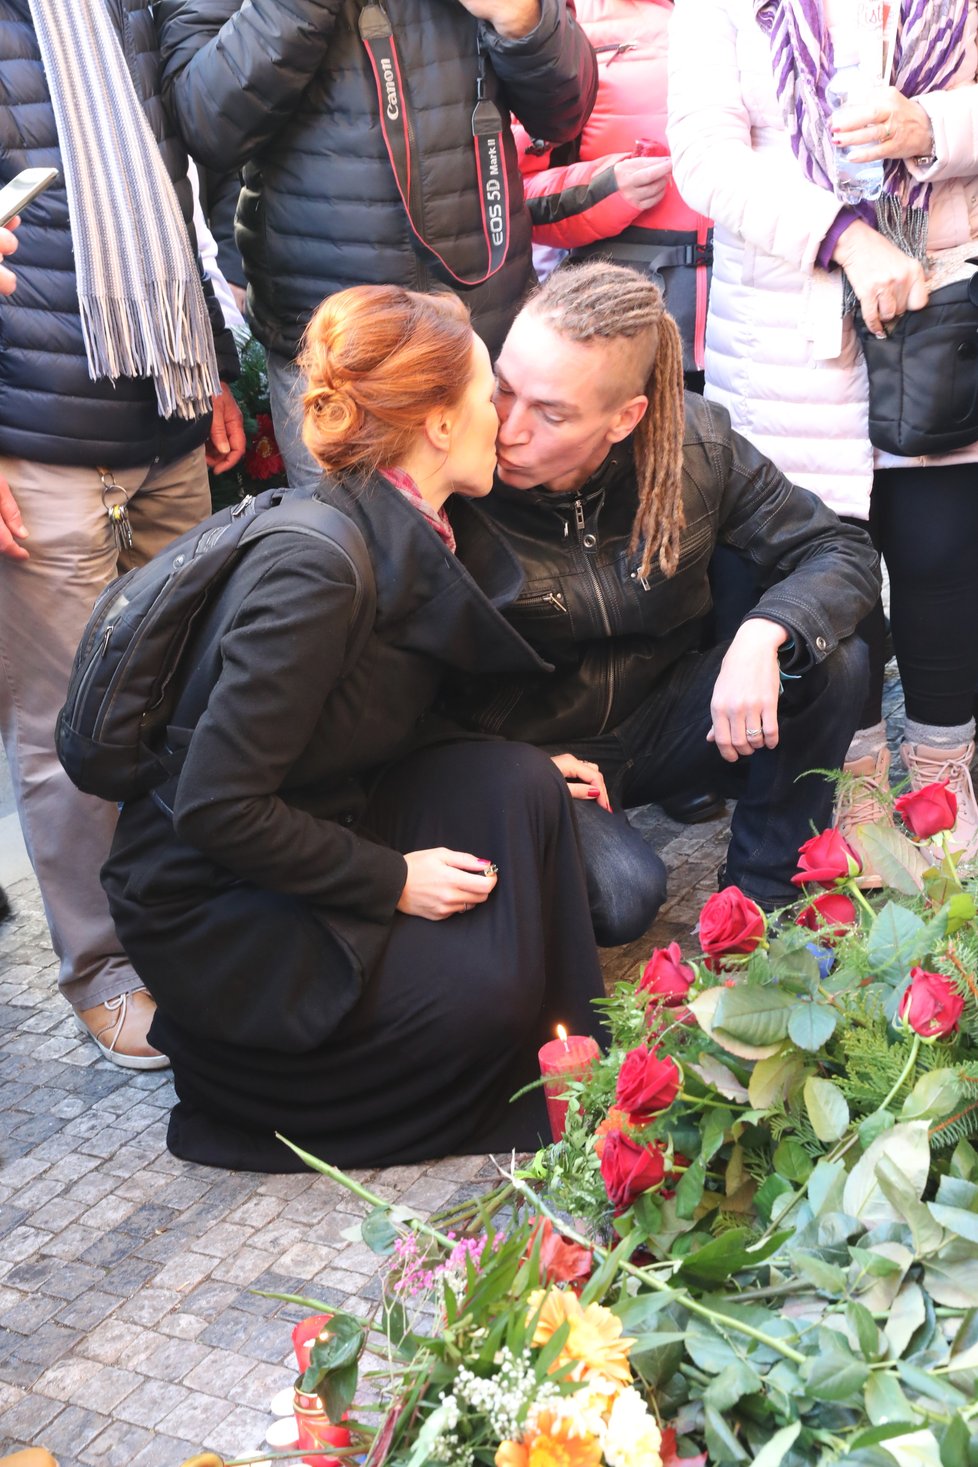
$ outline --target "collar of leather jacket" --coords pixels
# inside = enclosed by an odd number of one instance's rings
[[[565,539],[573,531],[578,513],[578,504],[588,529],[615,536],[630,531],[637,505],[632,441],[631,437],[613,447],[603,462],[578,490],[555,492],[541,486],[526,490],[510,487],[496,478],[492,494],[479,507],[478,513],[510,529],[544,539]]]
[[[417,509],[383,477],[376,473],[366,483],[354,485],[326,479],[318,492],[353,518],[364,535],[374,567],[377,590],[376,632],[390,645],[431,656],[459,670],[506,671],[550,671],[550,664],[538,656],[498,610],[517,598],[524,580],[520,564],[495,526],[490,536],[482,535],[470,556],[455,556]],[[449,501],[449,513],[457,538],[466,518],[468,500]]]

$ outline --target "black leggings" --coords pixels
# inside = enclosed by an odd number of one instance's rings
[[[947,728],[967,723],[972,718],[978,677],[978,464],[878,470],[875,476],[868,529],[889,573],[891,598],[890,624],[909,719]],[[882,716],[884,621],[879,603],[857,629],[871,650],[871,683],[860,726],[873,726]]]

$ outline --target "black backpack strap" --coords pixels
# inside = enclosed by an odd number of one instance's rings
[[[259,516],[241,536],[240,547],[270,534],[286,532],[312,535],[329,541],[342,553],[352,568],[356,587],[347,648],[341,675],[346,676],[360,658],[374,625],[377,599],[374,568],[362,534],[355,522],[338,508],[316,497],[294,498],[290,496],[272,512]]]

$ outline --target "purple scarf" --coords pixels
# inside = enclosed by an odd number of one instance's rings
[[[833,154],[826,89],[834,71],[832,39],[824,20],[820,0],[754,0],[755,19],[770,40],[776,90],[786,121],[792,148],[810,181],[834,192]],[[906,96],[912,97],[944,88],[959,66],[969,0],[901,0],[891,82]],[[877,204],[877,228],[911,254],[922,258],[926,245],[926,216],[931,186],[914,179],[901,159],[884,160],[884,192]]]

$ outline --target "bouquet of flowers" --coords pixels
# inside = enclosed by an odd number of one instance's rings
[[[381,1310],[372,1322],[335,1314],[296,1387],[319,1396],[333,1422],[343,1420],[351,1441],[333,1460],[354,1454],[369,1467],[704,1467],[978,1467],[978,918],[947,841],[956,816],[952,792],[934,786],[896,802],[903,825],[873,833],[869,849],[888,886],[869,896],[860,885],[860,860],[836,829],[814,836],[799,852],[799,902],[771,919],[734,887],[712,896],[700,913],[698,953],[686,958],[677,944],[654,952],[635,983],[622,983],[604,1003],[611,1043],[583,1078],[568,1081],[565,1134],[470,1208],[476,1236],[456,1236],[388,1204],[326,1163],[298,1154],[368,1203],[362,1239],[390,1260]]]

